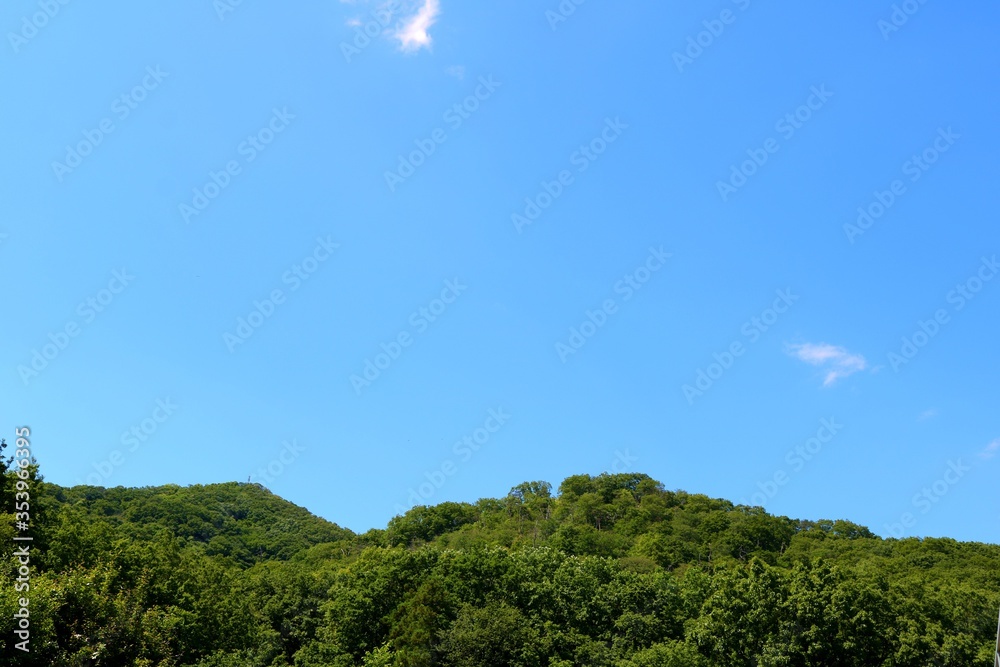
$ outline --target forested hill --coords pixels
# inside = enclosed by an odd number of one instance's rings
[[[227,483],[202,486],[181,487],[174,485],[140,488],[110,488],[83,486],[68,488],[52,487],[52,495],[62,510],[72,519],[70,525],[80,527],[94,524],[118,527],[121,534],[127,534],[138,540],[151,540],[163,530],[186,544],[198,544],[207,555],[226,555],[244,564],[271,559],[287,559],[311,546],[353,538],[353,533],[316,516],[254,484]]]
[[[15,593],[16,563],[10,556],[12,514],[0,526],[6,564],[0,597],[0,664],[237,667],[403,666],[482,667],[711,667],[906,667],[991,665],[1000,593],[1000,546],[941,539],[884,540],[850,521],[803,521],[665,487],[645,474],[570,476],[555,490],[545,482],[521,483],[503,497],[414,508],[381,529],[357,535],[251,484],[140,488],[59,487],[42,481],[32,467],[32,545],[30,593]],[[31,654],[13,650],[14,615],[24,594],[30,596]],[[14,507],[13,472],[3,470],[2,507]]]

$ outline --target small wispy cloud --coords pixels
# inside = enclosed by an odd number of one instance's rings
[[[937,409],[932,408],[924,411],[918,416],[917,421],[923,421],[936,417],[939,413]]]
[[[439,0],[425,0],[416,14],[404,20],[400,28],[394,33],[394,37],[400,42],[400,48],[404,51],[415,51],[421,48],[429,48],[433,41],[428,31],[435,22],[441,12]]]
[[[994,458],[1000,451],[1000,438],[998,438],[985,447],[979,454],[979,457],[985,460]]]
[[[466,71],[464,66],[458,65],[447,67],[446,72],[447,74],[456,78],[460,81],[464,79]]]
[[[839,380],[867,368],[867,361],[862,355],[852,353],[842,347],[822,343],[816,344],[806,343],[802,344],[786,345],[786,351],[792,356],[811,365],[824,367],[826,371],[823,386],[831,386]]]
[[[361,16],[353,16],[346,19],[345,24],[350,28],[363,28],[370,38],[378,36],[396,41],[402,52],[413,52],[433,46],[433,39],[429,32],[441,13],[440,0],[339,0],[342,5],[359,9],[375,7]]]

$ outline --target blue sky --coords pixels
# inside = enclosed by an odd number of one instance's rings
[[[132,486],[257,480],[294,502],[358,532],[379,526],[408,505],[502,495],[519,482],[614,470],[643,471],[671,487],[764,506],[771,512],[802,518],[848,518],[885,535],[935,535],[998,543],[998,385],[997,173],[996,4],[810,2],[792,6],[748,0],[687,3],[532,1],[513,6],[428,0],[284,3],[218,0],[151,7],[15,0],[2,10],[4,110],[0,211],[2,421],[10,443],[16,425],[32,427],[34,452],[50,482]]]

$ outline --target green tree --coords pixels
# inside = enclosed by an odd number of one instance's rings
[[[502,602],[492,602],[481,608],[466,605],[460,609],[454,622],[444,634],[441,646],[444,663],[450,667],[525,667],[536,664],[531,657],[534,633],[518,610]]]

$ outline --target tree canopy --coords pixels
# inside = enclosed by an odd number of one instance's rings
[[[32,470],[33,534],[39,535],[31,579],[31,650],[5,665],[125,665],[176,667],[518,666],[695,667],[904,667],[990,665],[1000,593],[1000,546],[941,539],[881,539],[862,526],[843,520],[800,521],[701,495],[671,490],[644,474],[575,475],[556,489],[541,480],[518,484],[504,497],[412,508],[381,529],[359,535],[322,519],[252,484],[141,488],[60,487],[46,482]],[[16,562],[7,538],[0,613],[4,661],[13,660],[12,631],[20,593],[15,593]],[[5,511],[12,506],[12,472],[4,468],[0,488]],[[1,531],[12,535],[13,514],[4,514]]]

